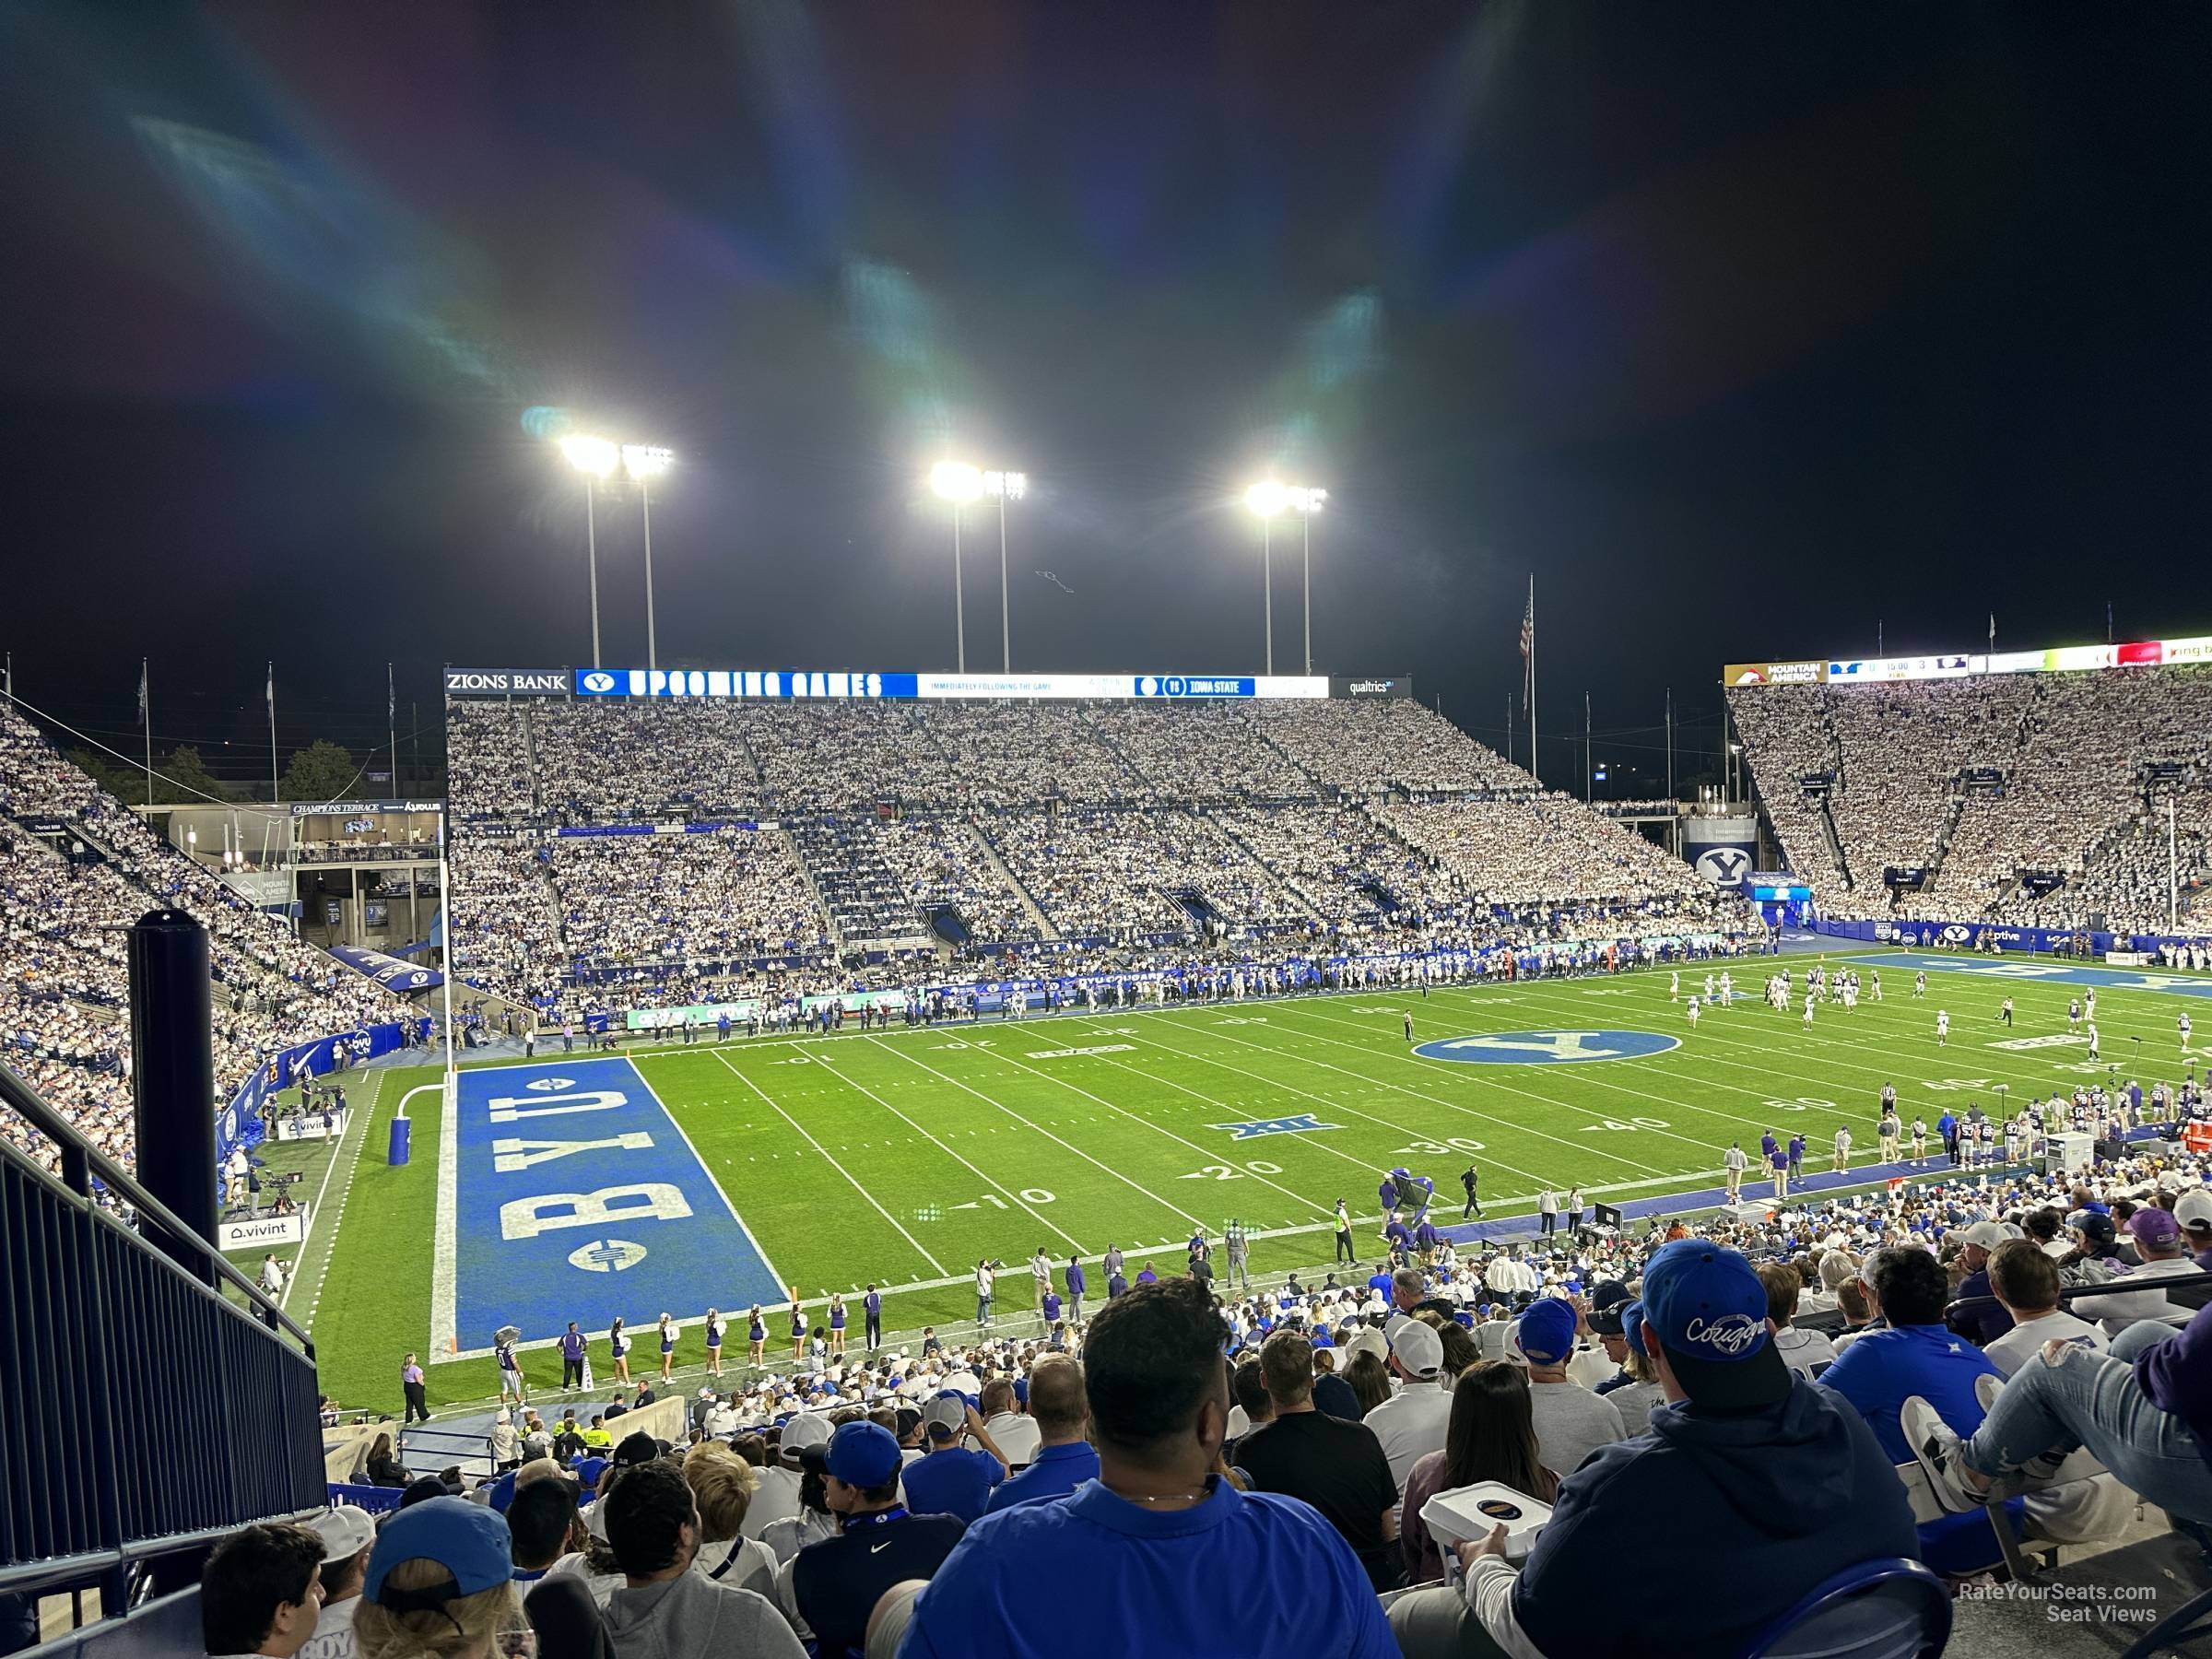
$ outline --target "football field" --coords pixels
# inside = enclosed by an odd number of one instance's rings
[[[1978,1100],[1991,1112],[2092,1076],[2177,1081],[2196,1057],[2181,1050],[2176,1017],[2212,1010],[2212,978],[1858,949],[1783,958],[1799,988],[1814,960],[1857,962],[1867,989],[1855,1011],[1822,1005],[1811,1030],[1758,999],[1768,958],[1734,963],[1738,1001],[1690,1026],[1684,1005],[1705,973],[1683,971],[1677,1002],[1667,972],[1234,1003],[636,1050],[465,1068],[458,1101],[446,1108],[433,1069],[382,1074],[362,1132],[339,1150],[343,1217],[310,1304],[326,1388],[347,1406],[396,1406],[400,1354],[425,1354],[433,1401],[488,1396],[494,1329],[520,1326],[532,1382],[551,1389],[559,1371],[549,1344],[571,1318],[594,1335],[621,1315],[647,1358],[659,1312],[683,1322],[679,1364],[703,1360],[700,1317],[712,1305],[733,1321],[731,1358],[741,1360],[745,1309],[845,1293],[857,1347],[861,1287],[883,1288],[887,1329],[971,1329],[976,1261],[1002,1261],[996,1312],[1031,1312],[1030,1254],[1080,1255],[1100,1296],[1100,1254],[1112,1244],[1165,1274],[1182,1271],[1185,1238],[1242,1223],[1257,1273],[1328,1262],[1333,1202],[1348,1199],[1371,1253],[1381,1173],[1401,1163],[1436,1181],[1440,1221],[1460,1217],[1459,1171],[1476,1163],[1489,1216],[1532,1210],[1542,1186],[1627,1200],[1715,1185],[1732,1137],[1754,1152],[1762,1129],[1807,1135],[1807,1170],[1825,1170],[1835,1128],[1852,1127],[1854,1163],[1874,1162],[1877,1090],[1894,1082],[1905,1124]],[[384,1163],[388,1117],[408,1100],[414,1156],[404,1168]],[[2094,987],[2101,1060],[2067,1024],[2066,1003]],[[771,1353],[788,1352],[788,1317],[770,1312]],[[1912,995],[1914,967],[1929,969],[1925,998]],[[1948,1045],[1936,1042],[1937,1009],[1952,1018]]]

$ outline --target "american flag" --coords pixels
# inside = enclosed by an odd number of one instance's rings
[[[148,672],[147,660],[142,658],[141,682],[138,690],[138,714],[140,724],[145,728],[148,720]]]
[[[1520,629],[1519,649],[1524,662],[1524,709],[1527,706],[1533,676],[1533,658],[1535,632],[1533,577],[1532,576],[1529,594]]]

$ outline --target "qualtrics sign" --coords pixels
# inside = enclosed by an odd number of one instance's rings
[[[444,692],[449,696],[567,695],[570,689],[571,677],[568,669],[524,670],[471,670],[448,667],[444,672]]]

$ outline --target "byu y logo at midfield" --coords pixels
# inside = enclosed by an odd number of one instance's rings
[[[1414,1052],[1424,1058],[1477,1064],[1555,1064],[1649,1057],[1679,1046],[1679,1039],[1653,1032],[1619,1030],[1560,1030],[1492,1033],[1436,1040],[1420,1045]]]

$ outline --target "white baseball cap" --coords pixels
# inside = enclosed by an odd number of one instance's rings
[[[367,1511],[351,1504],[339,1504],[327,1510],[306,1524],[323,1542],[324,1564],[349,1559],[372,1542],[376,1535],[375,1522]]]

